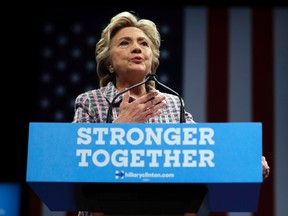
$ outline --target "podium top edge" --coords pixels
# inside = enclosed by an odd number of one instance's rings
[[[129,123],[103,123],[85,122],[52,122],[29,122],[29,124],[62,124],[95,124],[148,124],[146,123],[137,123],[133,122]],[[147,123],[150,124],[169,124],[173,125],[174,124],[262,124],[262,122],[197,122],[193,123]]]

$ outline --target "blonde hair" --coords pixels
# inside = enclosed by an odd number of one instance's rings
[[[110,56],[110,44],[112,39],[119,30],[126,27],[135,27],[141,29],[147,36],[151,40],[152,44],[151,48],[152,50],[153,56],[152,60],[151,73],[155,74],[157,69],[159,65],[160,49],[160,45],[161,41],[160,34],[155,23],[150,20],[146,19],[141,19],[129,12],[124,11],[118,14],[111,18],[110,22],[104,30],[102,31],[100,39],[96,45],[95,56],[96,54],[97,72],[98,76],[100,80],[100,87],[105,86],[111,81],[116,85],[116,78],[115,73],[110,73],[108,69],[109,60]],[[152,82],[149,84],[154,86]]]

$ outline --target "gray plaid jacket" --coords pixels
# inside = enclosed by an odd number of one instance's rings
[[[106,121],[108,108],[113,99],[119,92],[111,81],[107,86],[92,90],[88,91],[77,96],[75,103],[75,112],[73,122],[76,123],[84,122],[97,123],[105,123]],[[146,123],[176,123],[180,122],[180,107],[181,105],[179,99],[176,95],[165,93],[160,93],[166,95],[166,101],[167,105],[162,109],[162,115],[154,117],[149,119]],[[120,111],[119,106],[122,100],[123,96],[119,96],[115,102],[115,106],[112,112],[112,121],[118,116]],[[186,123],[194,123],[193,117],[190,113],[185,111],[185,115]]]

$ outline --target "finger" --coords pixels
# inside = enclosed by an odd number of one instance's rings
[[[144,111],[146,112],[144,113],[147,118],[148,119],[155,116],[162,114],[162,112],[161,107],[162,109],[165,105],[165,103],[161,102],[157,104],[157,105],[150,107]]]
[[[154,112],[149,112],[146,116],[145,121],[148,121],[149,119],[162,114],[163,113],[159,110],[158,110]]]
[[[154,91],[155,92],[150,92],[145,95],[144,95],[138,99],[138,102],[141,103],[147,103],[149,101],[153,100],[158,94],[158,92]]]
[[[122,102],[127,103],[129,103],[130,93],[130,91],[128,91],[123,95],[123,99]]]
[[[157,109],[162,108],[166,105],[165,96],[161,95],[163,96],[160,96],[156,97],[149,101],[144,104],[146,105],[145,108],[146,110],[149,109],[153,108],[154,110]]]
[[[264,170],[263,174],[263,178],[266,179],[269,177],[270,173],[270,168],[268,168]]]
[[[166,105],[167,104],[166,99],[167,98],[163,95],[158,96],[156,97],[154,102],[156,102],[153,104],[157,104],[162,103]]]
[[[267,161],[265,157],[263,155],[262,157],[262,164],[265,168],[269,168],[268,162]]]

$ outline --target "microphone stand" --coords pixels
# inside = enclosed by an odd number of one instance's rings
[[[162,83],[161,82],[157,80],[156,75],[157,74],[151,74],[147,75],[152,78],[149,79],[154,81],[161,86],[168,90],[174,94],[179,98],[180,102],[180,123],[184,123],[186,122],[185,115],[185,111],[182,99],[180,95],[175,91]]]
[[[184,107],[181,96],[178,93],[167,86],[158,81],[155,74],[148,74],[145,80],[126,89],[119,93],[115,96],[110,104],[108,109],[106,123],[111,123],[112,121],[112,110],[115,102],[118,97],[126,92],[143,84],[144,84],[149,81],[152,80],[163,87],[168,90],[174,94],[179,98],[180,102],[180,123],[184,123],[186,122],[185,118],[185,114]]]
[[[147,76],[145,80],[126,89],[119,93],[114,97],[112,101],[109,105],[108,112],[107,111],[107,116],[106,123],[111,123],[112,121],[112,110],[115,102],[118,97],[128,91],[139,86],[144,84],[149,81],[153,79],[149,76]]]

